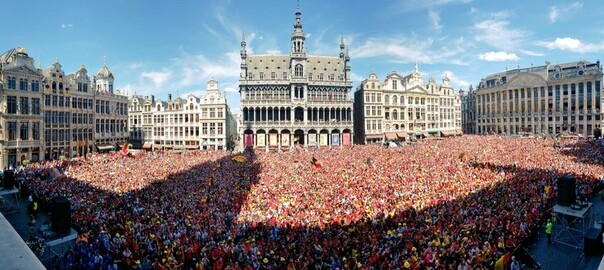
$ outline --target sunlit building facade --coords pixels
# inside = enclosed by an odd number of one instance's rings
[[[39,161],[44,159],[45,147],[43,141],[43,134],[42,91],[41,87],[44,78],[42,69],[34,67],[34,59],[29,56],[25,48],[14,48],[0,55],[0,105],[2,109],[0,109],[0,165],[4,168],[21,165],[26,161]]]
[[[377,75],[373,73],[359,84],[356,91],[354,104],[355,112],[355,132],[358,144],[379,143],[386,141],[403,141],[424,138],[439,138],[445,136],[452,136],[461,135],[461,104],[459,92],[452,88],[449,78],[445,75],[439,86],[431,77],[428,84],[424,84],[416,64],[414,72],[406,76],[402,76],[395,72],[388,74],[383,82],[379,81]]]
[[[595,129],[601,128],[602,114],[601,110],[602,106],[601,93],[602,70],[599,62],[593,63],[585,61],[579,61],[554,65],[548,63],[542,66],[510,70],[490,75],[482,79],[475,92],[476,96],[477,133],[482,134],[494,133],[507,134],[515,134],[530,133],[555,135],[566,132],[580,134],[584,136],[592,136]]]
[[[146,150],[221,150],[232,149],[237,138],[237,123],[228,106],[226,97],[221,93],[215,80],[209,80],[205,93],[199,97],[191,94],[184,98],[178,97],[174,99],[168,94],[168,101],[162,101],[153,97],[133,96],[129,102],[129,118],[130,138],[134,145],[139,145]]]
[[[350,60],[345,44],[341,40],[339,56],[325,56],[307,55],[306,37],[302,29],[301,11],[297,10],[295,14],[294,30],[291,36],[291,49],[289,54],[248,55],[244,37],[241,43],[241,70],[239,84],[241,107],[241,122],[240,126],[241,146],[246,148],[273,149],[289,148],[296,145],[326,147],[352,145],[353,135],[352,99],[351,95],[352,83],[350,77]]]

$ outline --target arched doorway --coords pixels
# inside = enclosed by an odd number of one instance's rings
[[[300,129],[298,129],[294,131],[294,136],[293,141],[294,145],[305,145],[305,140],[304,131]]]
[[[323,129],[320,131],[319,138],[319,146],[328,146],[329,144],[329,131],[325,129]]]
[[[333,129],[331,132],[330,137],[331,135],[330,142],[331,142],[330,145],[334,146],[338,146],[341,144],[340,137],[340,130],[338,129]]]
[[[310,129],[308,132],[308,140],[307,144],[310,146],[317,146],[318,144],[317,131],[314,129]]]
[[[256,132],[256,146],[259,147],[265,147],[266,145],[266,131],[261,129]]]
[[[274,147],[278,147],[279,145],[278,131],[274,129],[270,129],[272,130],[269,130],[269,134],[268,138],[269,142],[269,147],[273,148]]]
[[[291,143],[291,135],[289,130],[286,129],[281,131],[280,139],[280,143],[281,147],[286,148],[290,147]]]
[[[253,131],[250,129],[246,129],[244,132],[244,148],[253,148],[254,146],[254,138]]]
[[[342,133],[342,142],[341,142],[343,146],[350,146],[352,145],[352,141],[351,130],[349,129],[344,129]]]

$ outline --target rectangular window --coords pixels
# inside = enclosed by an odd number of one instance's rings
[[[64,98],[65,97],[61,96],[59,98],[59,107],[64,107]]]
[[[45,106],[50,107],[51,105],[51,96],[47,95],[46,97],[45,95]]]
[[[217,123],[217,133],[218,135],[222,135],[223,133],[223,123]]]
[[[19,86],[19,90],[26,90],[24,91],[28,90],[28,80],[26,79],[20,79],[19,82],[20,83]]]
[[[58,96],[54,95],[52,97],[52,105],[53,107],[57,107],[58,101]]]
[[[20,104],[21,114],[25,115],[29,114],[29,98],[27,97],[20,97]]]
[[[20,139],[23,140],[28,140],[28,123],[26,122],[22,122],[20,128]]]
[[[7,84],[7,89],[14,89],[12,90],[16,89],[16,78],[14,77],[8,77]]]
[[[33,124],[32,122],[32,139],[35,140],[40,140],[40,124],[38,122],[34,122]]]
[[[16,96],[7,96],[7,114],[16,114],[17,112],[17,100]]]
[[[202,123],[202,133],[203,135],[207,135],[208,133],[208,123]]]
[[[41,111],[40,104],[40,99],[38,98],[32,98],[32,114],[35,115],[39,115]]]
[[[397,81],[395,80],[393,80],[393,90],[397,90]]]
[[[8,140],[12,141],[16,140],[17,132],[17,122],[11,121],[13,122],[7,122],[7,126]]]

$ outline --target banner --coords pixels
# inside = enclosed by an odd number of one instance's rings
[[[331,144],[335,146],[340,145],[340,136],[339,138],[340,134],[338,133],[334,133],[336,134],[331,134],[331,142],[332,142]]]
[[[317,137],[315,133],[311,133],[309,134],[308,135],[308,145],[314,146],[317,145]]]
[[[266,138],[264,133],[260,133],[262,134],[258,134],[256,135],[257,141],[257,146],[262,147],[266,146]]]
[[[247,147],[253,147],[253,134],[245,134],[244,137],[244,146]]]
[[[327,146],[328,144],[328,134],[320,134],[319,142],[320,144],[318,145],[323,146]]]
[[[278,136],[278,134],[274,133],[273,134],[269,134],[269,146],[278,146],[278,140],[277,142]]]
[[[344,133],[343,136],[343,145],[346,146],[350,146],[351,144],[351,134],[349,133]]]
[[[281,146],[289,146],[290,144],[290,134],[281,134]]]

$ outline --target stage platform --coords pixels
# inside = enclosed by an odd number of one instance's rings
[[[6,189],[2,187],[0,187],[0,196],[2,197],[3,201],[0,205],[0,212],[4,214],[10,214],[18,212],[20,208],[19,196],[19,192],[18,188],[15,187],[11,189]],[[8,198],[13,197],[14,197],[13,203],[12,201]],[[9,196],[12,195],[14,196]]]
[[[0,255],[0,268],[5,269],[46,269],[39,259],[37,257],[29,248],[18,233],[15,230],[1,212],[0,215]]]

